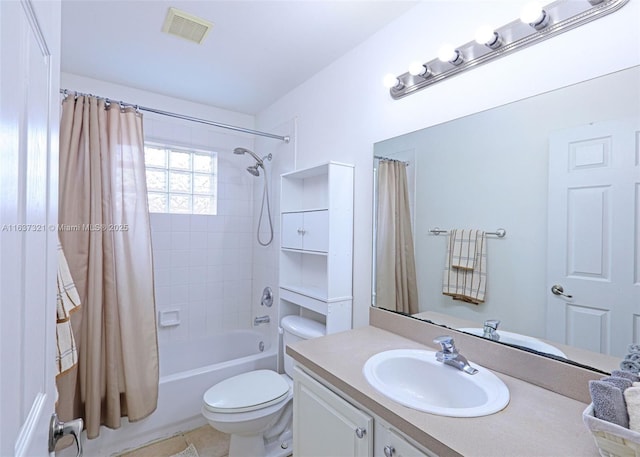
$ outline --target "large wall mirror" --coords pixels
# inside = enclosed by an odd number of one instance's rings
[[[374,242],[373,305],[482,335],[485,321],[500,320],[498,331],[501,341],[610,371],[626,353],[628,344],[640,343],[640,67],[635,67],[390,139],[375,144]],[[474,249],[473,267],[486,280],[483,300],[476,304],[443,294],[443,283],[451,280],[451,270],[459,281],[462,267],[449,267],[452,229],[478,230],[488,232],[464,245]],[[400,180],[395,177],[397,170],[406,171]],[[415,266],[415,288],[411,272],[412,262]],[[402,192],[403,180],[406,184],[406,203]],[[495,234],[500,228],[507,233],[502,237]]]

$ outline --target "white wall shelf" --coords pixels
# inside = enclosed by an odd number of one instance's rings
[[[353,229],[353,184],[354,166],[333,161],[312,167],[287,173],[281,176],[281,216],[280,283],[281,315],[303,313],[305,308],[326,317],[327,333],[351,329],[352,299]]]

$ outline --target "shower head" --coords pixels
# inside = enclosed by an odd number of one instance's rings
[[[251,174],[256,177],[260,175],[260,173],[258,169],[261,165],[259,164],[255,164],[257,165],[247,167],[246,170]]]
[[[250,154],[256,161],[256,165],[247,167],[247,171],[254,176],[260,176],[259,168],[264,168],[264,164],[263,160],[266,159],[270,161],[273,158],[271,153],[266,156],[262,158],[258,157],[254,152],[245,148],[238,147],[233,150],[234,154],[242,155],[246,153]]]
[[[252,151],[245,148],[244,148],[239,147],[234,149],[234,154],[242,155],[243,154],[247,153],[251,155],[256,161],[257,163],[261,165],[263,164],[263,160],[259,157],[253,152]]]

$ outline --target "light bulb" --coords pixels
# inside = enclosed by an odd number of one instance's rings
[[[425,77],[429,76],[430,72],[429,68],[425,65],[423,64],[418,61],[413,61],[409,66],[409,73],[413,76],[421,76]]]
[[[402,84],[398,78],[394,75],[392,74],[388,74],[384,76],[383,81],[384,86],[389,89],[396,87],[402,86]]]
[[[542,7],[539,2],[533,1],[525,4],[521,11],[520,18],[522,22],[532,25],[535,29],[543,28],[548,20],[547,14]]]
[[[475,40],[478,44],[485,45],[491,48],[496,48],[501,44],[499,34],[495,32],[495,29],[490,26],[486,25],[482,26],[476,31]]]
[[[462,53],[451,45],[447,44],[440,47],[438,54],[438,58],[443,62],[447,62],[457,66],[463,63],[464,59]]]
[[[447,44],[443,44],[440,48],[438,52],[438,59],[442,61],[443,62],[449,62],[457,57],[457,54],[455,49],[453,45]]]

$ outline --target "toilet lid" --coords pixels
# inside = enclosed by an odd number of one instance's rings
[[[253,410],[266,407],[281,401],[289,393],[289,384],[277,372],[270,370],[256,370],[231,377],[218,383],[206,391],[204,395],[205,408],[213,412],[240,412]]]

